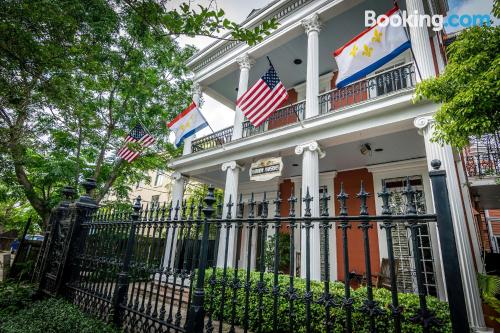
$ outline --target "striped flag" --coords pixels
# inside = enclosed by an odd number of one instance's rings
[[[123,159],[130,163],[136,158],[138,157],[143,149],[148,147],[152,145],[155,141],[154,137],[149,134],[142,126],[138,124],[134,127],[126,137],[124,146],[118,151],[117,155]],[[140,146],[140,150],[136,151],[130,148],[129,147],[129,143],[138,143]]]
[[[249,121],[256,127],[260,125],[275,111],[280,107],[283,102],[287,100],[288,96],[286,89],[280,80],[272,64],[270,62],[270,67],[266,73],[248,90],[237,100],[237,105]]]

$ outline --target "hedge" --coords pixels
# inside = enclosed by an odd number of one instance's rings
[[[402,331],[414,333],[422,332],[422,327],[418,324],[413,323],[408,319],[414,316],[419,308],[419,300],[417,294],[400,293],[398,299],[403,310],[402,317]],[[391,291],[381,288],[374,288],[374,298],[385,313],[376,319],[377,331],[382,332],[394,332],[392,318],[390,314]],[[362,287],[355,290],[351,289],[351,296],[354,302],[352,318],[353,332],[369,332],[369,317],[359,310],[366,297],[366,287]],[[220,282],[223,277],[222,269],[216,269],[216,278],[218,282],[215,288],[215,292],[209,284],[212,274],[212,269],[206,271],[205,302],[205,309],[210,310],[213,303],[214,319],[220,318],[221,288]],[[311,288],[313,295],[313,301],[311,306],[312,332],[324,332],[325,311],[324,306],[316,303],[323,291],[324,282],[311,281]],[[269,292],[263,296],[263,319],[260,332],[273,332],[273,298],[272,293],[274,277],[273,273],[264,273],[264,280]],[[441,321],[442,326],[433,328],[430,332],[452,332],[448,304],[432,296],[426,296],[428,308],[436,313],[436,317]],[[280,332],[289,332],[289,301],[283,297],[283,292],[289,288],[289,276],[280,274],[279,279],[280,293],[278,311],[278,327]],[[251,287],[249,307],[249,331],[258,331],[258,295],[255,289],[260,277],[259,272],[251,272],[250,277]],[[224,300],[224,321],[230,324],[232,309],[232,302],[233,292],[231,285],[234,275],[234,270],[228,269],[227,276],[227,285]],[[300,299],[294,302],[294,308],[296,316],[295,327],[296,332],[305,332],[305,303]],[[237,293],[236,312],[236,325],[242,327],[245,307],[245,288],[240,288]],[[333,332],[344,332],[345,312],[339,305],[329,311],[335,319]],[[340,282],[330,282],[330,292],[338,304],[344,296],[344,284]],[[294,285],[300,298],[305,294],[305,279],[295,278]],[[244,286],[246,273],[244,270],[238,270],[238,277],[242,286]]]
[[[93,333],[97,332],[108,333],[119,333],[112,326],[101,321],[88,316],[81,311],[74,305],[69,302],[62,299],[54,298],[50,298],[42,300],[37,300],[37,295],[33,286],[29,285],[7,284],[3,282],[0,286],[0,333],[18,333],[22,332],[37,333],[65,333],[70,332]]]

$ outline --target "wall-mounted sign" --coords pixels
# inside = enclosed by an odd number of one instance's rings
[[[251,164],[251,166],[249,170],[250,180],[257,181],[265,181],[281,176],[283,167],[282,157],[276,157],[274,158],[269,158],[261,159]]]

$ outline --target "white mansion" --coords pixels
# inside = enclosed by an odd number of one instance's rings
[[[207,184],[212,184],[225,190],[225,203],[231,196],[233,203],[241,192],[245,201],[253,194],[258,202],[266,191],[271,198],[279,192],[283,201],[281,209],[285,212],[289,209],[287,200],[293,193],[299,198],[303,196],[307,187],[313,197],[312,216],[320,215],[319,194],[325,190],[332,195],[329,210],[338,214],[335,197],[342,183],[346,192],[352,195],[358,193],[360,179],[364,182],[366,191],[372,193],[368,199],[369,214],[381,214],[381,202],[377,195],[384,185],[393,193],[393,211],[403,210],[401,196],[407,176],[418,193],[418,211],[430,213],[434,210],[429,178],[430,162],[438,158],[446,172],[452,213],[470,324],[480,330],[485,326],[475,273],[483,271],[480,243],[469,188],[465,186],[467,176],[461,154],[451,148],[431,141],[433,130],[432,116],[439,106],[428,101],[414,101],[415,86],[420,80],[434,77],[443,71],[445,64],[443,35],[427,28],[409,27],[417,70],[410,50],[405,52],[376,72],[341,89],[336,89],[337,66],[331,53],[364,30],[364,10],[373,10],[380,14],[387,12],[393,5],[392,1],[368,0],[280,0],[254,12],[241,24],[245,27],[254,27],[273,17],[279,21],[279,27],[255,47],[234,41],[219,40],[196,54],[188,63],[195,76],[196,88],[192,99],[199,102],[202,92],[235,110],[234,126],[200,138],[185,141],[183,156],[171,162],[175,181],[172,195],[174,202],[182,197],[186,180],[191,179]],[[289,94],[287,103],[256,129],[246,120],[234,101],[268,69],[267,55],[271,58],[277,71]],[[420,252],[424,261],[425,286],[428,293],[447,299],[436,225],[430,225],[421,232]],[[398,272],[401,291],[412,291],[412,270],[409,259],[412,255],[405,229],[394,231],[395,253],[401,264]],[[402,0],[400,8],[412,12],[447,15],[448,7],[447,0]],[[246,264],[246,256],[242,255],[249,242],[257,242],[257,235],[249,241],[245,236],[246,230],[237,236],[231,228],[229,253],[230,263],[240,262],[240,267]],[[372,267],[378,270],[387,253],[385,233],[373,227],[370,233]],[[258,182],[250,173],[258,160],[271,159],[279,161],[280,176]],[[342,259],[340,234],[332,231],[330,257],[333,263],[330,268],[331,280],[342,280],[343,272],[339,267]],[[353,254],[350,260],[352,272],[364,274],[364,261],[361,236],[357,240],[353,229],[349,249]],[[319,255],[311,261],[311,277],[321,279]],[[313,230],[310,251],[320,253],[320,232]],[[301,261],[301,239],[296,239],[296,259]],[[348,208],[352,214],[357,214],[360,208],[354,202]],[[238,236],[242,240],[240,249],[235,249]],[[256,259],[253,251],[252,266]]]

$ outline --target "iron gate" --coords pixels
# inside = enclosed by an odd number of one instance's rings
[[[271,202],[265,197],[259,204],[252,197],[248,202],[228,200],[228,216],[222,216],[222,202],[215,206],[214,189],[210,188],[204,202],[186,202],[160,206],[142,207],[139,196],[130,211],[98,209],[89,196],[95,182],[85,182],[87,193],[73,204],[65,202],[54,211],[53,225],[59,216],[72,223],[63,236],[54,231],[46,245],[45,255],[41,256],[40,286],[48,294],[62,294],[86,311],[114,324],[127,332],[352,332],[401,332],[403,327],[411,323],[421,326],[424,332],[440,332],[445,324],[428,305],[417,241],[420,228],[428,223],[438,223],[448,292],[451,323],[454,332],[468,332],[468,325],[448,199],[444,171],[438,171],[440,163],[435,162],[436,171],[430,172],[437,214],[416,214],[416,192],[408,180],[404,192],[407,209],[404,215],[393,215],[390,208],[391,192],[386,189],[377,194],[383,201],[382,216],[369,216],[367,208],[367,194],[362,184],[358,194],[339,192],[339,213],[331,217],[328,208],[329,195],[324,190],[320,199],[321,217],[311,217],[312,198],[308,190],[302,199],[305,209],[304,217],[296,217],[295,206],[298,199],[293,196],[289,199],[290,209],[288,216],[280,216],[281,200],[279,194]],[[392,232],[399,225],[409,230],[416,274],[418,306],[405,308],[400,305]],[[387,300],[381,299],[372,279],[374,268],[370,256],[370,248],[379,244],[370,244],[369,231],[379,227],[386,233],[390,278],[390,289]],[[365,274],[362,292],[353,291],[351,281],[348,245],[352,228],[362,229]],[[268,233],[282,229],[283,224],[288,228],[289,274],[279,273],[281,237],[274,237],[271,246],[272,266],[266,265],[266,243]],[[336,264],[329,255],[329,236],[335,228],[341,230],[343,265],[338,270],[343,272],[344,280],[340,282],[330,280],[330,267]],[[239,235],[244,228],[249,240],[254,233],[260,234],[258,250],[248,241],[246,249],[241,249],[242,237],[236,237],[236,247],[247,259],[244,267],[239,267],[239,262],[228,259],[230,234]],[[322,282],[311,279],[311,261],[320,254],[311,252],[311,234],[319,229],[322,239]],[[295,237],[305,238],[303,279],[296,276]],[[345,204],[349,200],[359,200],[360,208],[356,215],[350,215]],[[251,266],[252,252],[259,253],[259,264],[254,272]],[[262,206],[260,215],[255,215],[257,205]],[[236,204],[236,217],[230,213]],[[64,254],[53,257],[54,252]],[[211,241],[214,250],[209,252]]]

